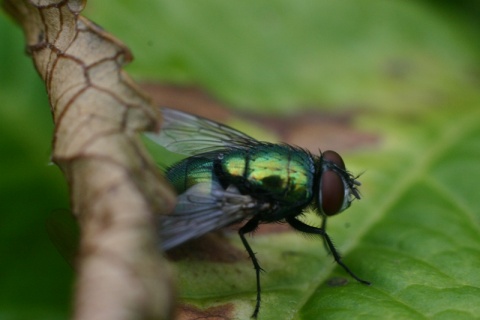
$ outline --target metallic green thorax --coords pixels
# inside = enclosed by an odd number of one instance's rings
[[[167,172],[167,177],[180,194],[195,184],[217,180],[225,187],[231,184],[235,185],[243,194],[248,194],[260,199],[274,201],[288,209],[295,207],[304,206],[312,201],[315,169],[313,156],[304,150],[285,145],[262,144],[248,149],[227,149],[222,152],[207,153],[187,158],[170,168]]]

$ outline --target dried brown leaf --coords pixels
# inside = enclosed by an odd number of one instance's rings
[[[72,208],[80,222],[82,233],[78,263],[79,274],[76,289],[74,315],[75,319],[165,319],[171,317],[172,303],[170,272],[157,250],[154,224],[155,214],[167,212],[173,208],[174,202],[173,194],[163,181],[154,164],[145,151],[138,137],[138,132],[159,129],[160,115],[148,99],[120,68],[132,59],[130,52],[122,43],[79,14],[85,5],[85,1],[11,0],[3,3],[4,8],[20,24],[24,31],[28,50],[40,75],[45,82],[51,105],[52,114],[55,124],[52,159],[62,169],[69,183]]]

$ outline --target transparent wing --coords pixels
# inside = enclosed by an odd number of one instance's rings
[[[162,108],[163,120],[161,131],[156,134],[149,133],[145,135],[158,144],[173,152],[189,156],[198,154],[232,147],[241,148],[246,148],[261,143],[249,136],[229,127],[213,121],[176,110],[166,108]]]
[[[224,190],[217,182],[198,183],[182,194],[178,196],[175,211],[171,214],[160,217],[160,226],[159,231],[163,250],[168,250],[189,240],[250,217],[257,212],[268,208],[268,204],[259,203],[251,197],[247,195],[242,195],[233,185]]]

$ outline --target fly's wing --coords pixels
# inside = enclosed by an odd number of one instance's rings
[[[216,182],[196,184],[177,197],[177,204],[174,212],[169,215],[165,215],[160,218],[160,228],[159,232],[162,243],[162,247],[165,251],[189,240],[200,236],[212,231],[242,220],[251,216],[257,212],[266,209],[267,204],[262,204],[247,195],[242,195],[234,186],[230,186],[225,190]]]
[[[234,147],[235,148],[246,148],[260,143],[258,141],[249,136],[229,127],[207,119],[164,107],[162,108],[163,120],[163,124],[160,132],[156,134],[149,133],[145,135],[156,143],[173,152],[189,156],[212,151]]]

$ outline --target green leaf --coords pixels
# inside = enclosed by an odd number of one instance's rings
[[[360,147],[346,156],[347,167],[354,172],[365,172],[361,177],[363,199],[353,204],[351,209],[330,221],[328,230],[344,256],[345,262],[357,275],[372,282],[370,287],[357,283],[340,268],[326,254],[321,241],[303,237],[295,232],[265,232],[261,229],[250,242],[263,268],[261,319],[373,319],[423,319],[474,318],[480,316],[479,274],[480,222],[476,185],[480,178],[480,170],[477,161],[480,151],[480,123],[478,79],[471,73],[478,69],[478,51],[467,44],[461,36],[463,27],[453,19],[449,21],[416,3],[383,4],[376,12],[369,2],[347,2],[357,8],[343,12],[343,6],[329,8],[328,15],[335,17],[321,22],[345,27],[343,33],[333,28],[327,42],[315,42],[316,33],[310,33],[301,40],[318,46],[312,51],[327,55],[324,64],[342,71],[330,71],[338,77],[325,79],[325,70],[307,86],[325,89],[313,99],[318,104],[360,104],[365,108],[353,118],[353,126],[358,132],[372,134],[374,142]],[[219,315],[241,319],[250,317],[255,303],[255,274],[236,233],[227,235],[233,246],[219,250],[212,242],[209,248],[186,247],[181,254],[176,254],[179,286],[184,311],[195,307],[197,317]],[[289,104],[290,98],[298,105],[306,103],[305,96],[286,90],[295,97],[285,98],[285,87],[274,82],[257,90],[270,90],[281,93],[269,102],[275,110]],[[281,52],[272,59],[286,59],[271,63],[284,72],[287,79],[303,80],[288,73],[290,64],[297,60],[305,62],[297,52]],[[210,59],[235,60],[235,56],[206,46]],[[368,47],[369,58],[351,49],[352,42]],[[251,103],[269,108],[252,90]],[[227,96],[227,101],[243,105],[242,100]],[[279,17],[297,18],[296,14],[282,12]],[[323,65],[316,59],[307,61],[309,66]],[[187,15],[184,20],[201,19],[196,15]],[[354,11],[365,5],[363,16]],[[270,51],[268,42],[258,50]],[[204,23],[192,24],[197,28],[205,28]],[[217,258],[227,256],[229,251],[232,259]],[[261,70],[259,77],[263,77],[267,70]],[[310,8],[314,13],[317,8],[312,4]],[[251,38],[261,37],[250,32]],[[287,47],[293,43],[288,41],[283,44]],[[198,15],[209,15],[201,10]]]
[[[372,286],[365,286],[355,282],[325,254],[321,241],[303,237],[294,232],[258,234],[250,242],[266,272],[262,274],[263,291],[260,318],[325,319],[365,318],[398,319],[423,319],[474,318],[480,316],[480,210],[476,185],[480,179],[478,160],[480,156],[480,111],[475,108],[479,101],[472,101],[457,112],[433,110],[421,115],[412,114],[408,117],[376,117],[374,122],[381,121],[385,127],[380,148],[356,155],[349,160],[368,170],[361,178],[364,198],[340,216],[331,219],[329,233],[345,253],[345,261],[356,274],[372,282]],[[233,315],[247,314],[253,310],[255,294],[255,278],[247,256],[233,263],[222,263],[197,260],[182,260],[178,264],[182,298],[195,305],[208,306],[233,302],[237,309]],[[230,234],[238,251],[243,247],[234,234]],[[362,126],[373,128],[373,121]],[[332,279],[337,282],[341,285],[331,285]]]
[[[291,113],[298,110],[326,108],[350,114],[354,132],[370,134],[372,139],[343,154],[349,170],[361,174],[363,198],[343,214],[329,220],[328,231],[343,254],[345,262],[356,274],[374,283],[369,287],[356,283],[327,256],[321,241],[279,228],[280,232],[259,231],[250,242],[266,272],[262,273],[263,293],[259,319],[468,319],[480,317],[479,270],[480,265],[479,242],[480,207],[478,203],[480,116],[478,26],[468,24],[469,12],[462,12],[460,6],[444,9],[432,1],[382,1],[356,0],[334,1],[225,1],[221,0],[191,1],[104,1],[88,1],[88,15],[130,46],[136,59],[128,68],[137,79],[201,86],[218,99],[242,110],[253,110],[270,115]],[[70,273],[49,243],[43,225],[52,210],[66,207],[67,199],[65,185],[59,172],[47,164],[51,139],[51,121],[45,92],[28,58],[22,55],[24,46],[21,33],[2,13],[0,20],[2,47],[0,51],[0,110],[2,155],[0,176],[2,224],[0,231],[0,292],[0,317],[19,318],[66,318]],[[230,233],[222,251],[212,247],[184,251],[174,257],[182,308],[198,315],[226,315],[231,318],[248,319],[255,305],[255,279],[252,267],[235,233]]]
[[[302,318],[308,319],[317,312],[324,314],[325,318],[339,319],[347,317],[377,316],[384,319],[460,318],[466,316],[471,318],[480,316],[480,277],[477,271],[480,266],[480,240],[478,236],[480,227],[479,205],[476,201],[475,185],[480,177],[480,170],[476,162],[479,156],[480,122],[480,113],[473,108],[468,107],[454,114],[447,112],[443,114],[442,121],[431,121],[439,117],[437,110],[416,121],[425,130],[412,130],[415,134],[402,136],[403,141],[410,141],[411,145],[398,150],[398,154],[388,158],[382,157],[379,163],[374,162],[377,178],[373,181],[366,180],[369,185],[376,183],[368,192],[372,199],[367,200],[370,208],[363,214],[370,220],[354,250],[349,254],[349,258],[363,270],[362,274],[370,274],[373,285],[370,289],[355,285],[354,289],[318,286],[299,312]],[[396,162],[389,171],[384,170],[383,162]],[[400,153],[410,153],[409,157],[402,157]],[[386,176],[381,177],[382,170]]]

